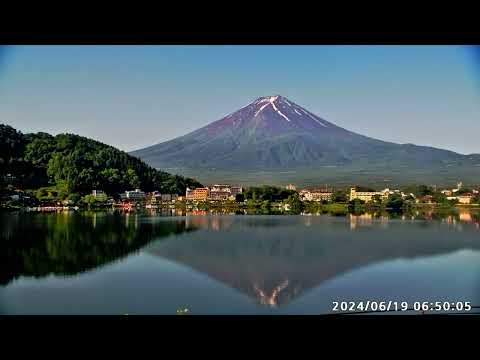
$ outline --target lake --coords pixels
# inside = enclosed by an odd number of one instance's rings
[[[463,211],[457,214],[441,215],[431,214],[416,215],[376,216],[369,214],[333,216],[329,215],[208,215],[162,216],[157,214],[112,212],[30,213],[0,213],[0,314],[173,314],[188,308],[188,314],[331,314],[334,301],[428,301],[469,301],[475,306],[480,305],[480,232],[478,215]]]

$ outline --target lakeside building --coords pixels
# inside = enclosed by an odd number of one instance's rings
[[[479,194],[479,190],[472,190],[472,193],[466,193],[459,195],[458,192],[463,189],[463,184],[464,183],[460,182],[457,184],[457,188],[453,189],[446,189],[441,191],[441,193],[447,197],[447,200],[451,200],[456,201],[460,204],[468,205],[473,203],[475,196]]]
[[[178,199],[178,195],[176,194],[161,194],[160,198],[161,198],[162,203],[169,203],[174,202]]]
[[[191,189],[187,187],[186,190],[186,194],[185,196],[186,200],[193,200],[193,189]]]
[[[210,192],[208,187],[191,189],[187,187],[186,190],[186,194],[185,196],[186,200],[195,201],[206,201],[208,197]]]
[[[152,208],[161,204],[161,194],[157,191],[153,191],[155,192],[152,192],[147,195],[146,196],[146,201]]]
[[[455,198],[457,199],[459,204],[469,205],[472,204],[474,197],[474,195],[469,193],[461,195],[460,195]]]
[[[374,197],[379,197],[383,200],[387,199],[390,194],[390,189],[386,189],[382,191],[378,192],[379,191],[359,191],[354,187],[353,186],[350,190],[350,201],[357,199],[364,201],[368,203],[373,201]]]
[[[240,186],[233,186],[225,184],[215,184],[209,188],[209,192],[208,199],[211,200],[234,200],[236,195],[240,193],[243,193],[243,188]]]
[[[450,196],[449,197],[453,196],[463,188],[463,182],[459,182],[458,184],[457,182],[457,187],[453,189],[445,189],[440,192],[446,196]]]
[[[316,201],[318,202],[323,201],[331,201],[333,198],[333,191],[328,189],[304,189],[300,191],[299,196],[300,194],[300,199],[304,201]]]
[[[231,192],[231,186],[226,184],[215,184],[209,188],[210,192]]]
[[[205,201],[208,199],[209,193],[209,188],[207,187],[203,188],[199,188],[193,189],[192,194],[191,193],[192,200],[199,201]]]
[[[433,204],[435,203],[434,198],[432,195],[425,195],[416,201],[417,203],[422,202],[428,204]]]
[[[122,201],[128,201],[126,200],[133,201],[142,201],[146,199],[146,195],[145,192],[144,192],[139,189],[136,189],[132,191],[125,191],[124,193],[120,194],[120,197]]]
[[[102,190],[92,190],[92,194],[95,198],[97,200],[102,201],[106,201],[108,198],[107,194]]]
[[[208,195],[209,200],[218,200],[223,201],[231,199],[234,197],[229,191],[211,191],[209,197]]]
[[[146,195],[146,200],[149,205],[153,206],[157,206],[163,204],[170,204],[176,202],[178,198],[178,194],[162,194],[158,191],[154,191]]]
[[[286,190],[291,190],[296,191],[296,186],[293,184],[289,184],[286,186]]]

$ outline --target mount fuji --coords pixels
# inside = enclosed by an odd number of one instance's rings
[[[439,172],[451,172],[453,168],[472,169],[478,172],[480,161],[480,154],[464,155],[450,151],[429,147],[388,142],[361,135],[340,127],[318,116],[280,95],[262,97],[219,120],[181,137],[142,149],[131,153],[153,166],[188,175],[197,173],[200,180],[205,172],[227,173],[268,171],[273,172],[291,170],[297,177],[315,172],[324,175],[330,174],[329,180],[336,180],[330,168],[335,168],[341,171],[366,172],[379,171],[384,173],[383,177],[396,171],[407,177],[404,182],[414,180],[412,171],[416,170],[435,176]],[[312,181],[326,178],[320,176],[313,176]]]

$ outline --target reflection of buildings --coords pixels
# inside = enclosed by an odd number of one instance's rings
[[[459,214],[459,220],[463,222],[471,223],[473,222],[473,218],[471,213],[469,212],[461,211]]]
[[[369,213],[364,213],[366,214],[358,215],[350,214],[350,228],[351,230],[355,230],[360,227],[363,226],[370,226],[374,225],[375,214]],[[389,220],[388,216],[382,215],[378,217],[378,225],[383,228],[387,228],[389,224]]]
[[[451,226],[456,229],[461,230],[462,228],[462,224],[474,224],[477,229],[480,228],[480,214],[466,210],[462,209],[457,215],[450,215],[444,218],[442,218],[442,222]]]
[[[207,216],[209,212],[197,210],[187,213],[186,218],[186,228],[191,228],[209,230],[217,231],[224,230],[228,229],[232,225],[234,221],[234,217],[230,216],[225,217],[216,215],[212,216]]]
[[[350,214],[350,229],[353,230],[357,229],[360,226],[371,226],[373,223],[373,215],[368,213],[364,213],[366,214],[358,215]]]
[[[380,216],[380,224],[382,228],[387,228],[388,226],[389,220],[388,216]]]
[[[312,216],[311,214],[307,214],[303,216],[304,220],[304,225],[307,226],[311,226],[312,224]]]

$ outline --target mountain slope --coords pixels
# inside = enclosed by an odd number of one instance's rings
[[[349,131],[319,117],[282,96],[270,96],[259,98],[241,109],[221,119],[188,134],[175,139],[132,152],[136,156],[155,167],[175,169],[181,172],[185,170],[194,170],[199,171],[211,169],[222,170],[258,170],[303,169],[328,166],[345,167],[354,166],[362,168],[394,167],[429,168],[476,165],[480,163],[480,155],[462,155],[451,151],[408,144],[399,144],[378,140]]]
[[[252,103],[220,120],[179,138],[133,152],[132,154],[141,158],[154,166],[161,167],[212,168],[295,168],[316,165],[343,165],[358,161],[373,164],[384,164],[394,162],[409,164],[429,162],[439,164],[455,163],[469,161],[468,157],[450,151],[407,144],[402,145],[381,141],[354,133],[333,124],[319,117],[281,96],[261,97]]]

